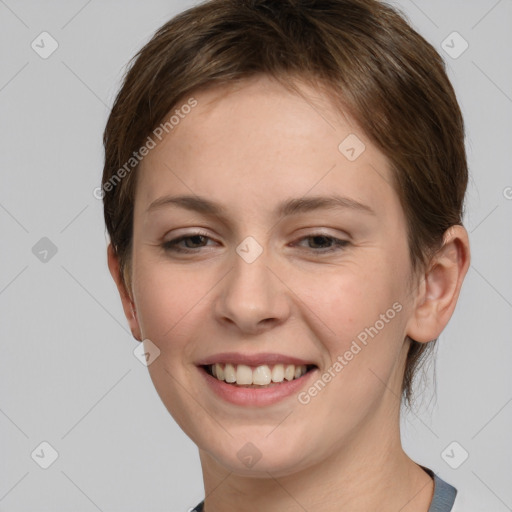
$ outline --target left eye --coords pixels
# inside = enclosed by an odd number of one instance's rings
[[[343,240],[330,236],[322,234],[314,234],[301,238],[300,241],[308,240],[313,241],[313,245],[317,247],[308,247],[311,249],[320,249],[314,252],[328,252],[336,250],[336,249],[345,247],[350,242]],[[331,244],[326,247],[325,244]],[[318,247],[319,245],[324,247]]]

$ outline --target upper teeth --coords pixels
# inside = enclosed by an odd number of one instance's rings
[[[289,381],[300,377],[306,373],[307,369],[306,365],[278,364],[271,366],[267,365],[263,365],[253,368],[249,366],[241,364],[235,365],[229,363],[223,364],[217,363],[209,366],[213,375],[219,380],[225,381],[229,383],[235,383],[241,385],[249,385],[253,384],[260,385],[267,385],[273,382],[281,382],[285,379]]]

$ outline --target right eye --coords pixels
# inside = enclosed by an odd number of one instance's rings
[[[204,247],[207,240],[211,240],[209,236],[201,232],[185,235],[181,236],[163,243],[162,246],[165,251],[185,253],[196,253],[198,248]],[[184,242],[186,243],[185,247],[178,245]]]

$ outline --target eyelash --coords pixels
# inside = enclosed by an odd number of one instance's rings
[[[168,252],[185,253],[191,254],[197,252],[197,249],[201,249],[203,246],[192,249],[179,248],[177,244],[185,240],[197,237],[202,237],[207,239],[211,239],[206,233],[198,232],[179,237],[165,242],[162,245],[163,249]],[[346,240],[339,239],[322,233],[314,233],[307,236],[300,238],[299,241],[320,237],[329,240],[333,242],[333,247],[318,250],[310,249],[317,253],[324,254],[340,250],[350,243]]]

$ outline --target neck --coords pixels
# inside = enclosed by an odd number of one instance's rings
[[[379,409],[365,425],[358,426],[357,433],[340,449],[335,451],[327,458],[312,466],[287,476],[276,478],[268,471],[268,478],[253,478],[239,475],[227,470],[207,453],[200,450],[205,488],[205,512],[236,512],[241,510],[252,512],[264,510],[268,512],[294,512],[300,510],[311,512],[366,512],[373,509],[382,512],[427,512],[431,502],[434,488],[432,478],[419,466],[406,455],[401,446],[399,424],[399,408],[396,403],[396,396],[387,392],[388,398],[382,401]]]

